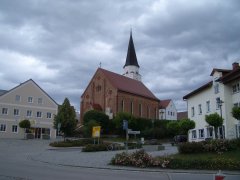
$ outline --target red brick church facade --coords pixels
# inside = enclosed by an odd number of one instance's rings
[[[98,68],[84,92],[81,97],[81,103],[80,118],[82,123],[84,113],[88,111],[93,109],[101,111],[109,115],[110,119],[114,117],[118,112],[126,112],[131,114],[137,117],[152,119],[158,119],[158,115],[159,99],[155,97],[153,93],[139,80],[141,78],[138,72],[139,65],[138,65],[131,33],[129,44],[127,57],[125,67],[124,65],[126,75],[120,75],[110,71],[100,68]]]

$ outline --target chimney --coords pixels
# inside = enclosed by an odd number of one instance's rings
[[[239,68],[239,63],[235,62],[232,64],[232,69],[235,70]]]

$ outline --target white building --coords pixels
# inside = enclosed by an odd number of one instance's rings
[[[240,122],[233,118],[231,113],[233,106],[240,106],[240,68],[238,63],[233,63],[231,70],[221,69],[213,69],[211,73],[212,80],[204,85],[184,96],[183,99],[187,101],[188,111],[188,118],[195,121],[196,125],[195,129],[190,130],[189,135],[189,141],[199,141],[204,140],[207,138],[214,138],[213,127],[210,127],[205,120],[205,116],[216,112],[217,113],[224,118],[223,126],[218,129],[218,134],[221,138],[232,139],[240,136]]]
[[[177,120],[177,111],[175,105],[171,99],[166,99],[168,100],[161,100],[159,106],[159,119],[162,120]]]
[[[18,126],[21,120],[28,119],[31,123],[30,135],[34,138],[56,138],[56,131],[53,127],[53,123],[54,115],[57,114],[58,104],[42,89],[31,79],[23,83],[8,91],[0,90],[0,138],[20,138],[18,139],[24,138],[24,130]]]

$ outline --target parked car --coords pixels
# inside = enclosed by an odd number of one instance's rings
[[[174,137],[174,141],[176,144],[179,143],[183,142],[187,142],[188,138],[187,135],[177,135],[175,136]]]

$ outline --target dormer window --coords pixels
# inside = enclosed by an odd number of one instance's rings
[[[33,97],[28,97],[28,101],[29,103],[33,103]]]

